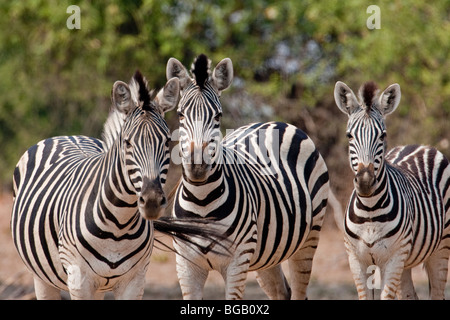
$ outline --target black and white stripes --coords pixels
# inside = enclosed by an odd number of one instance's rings
[[[238,129],[221,140],[220,121],[222,110],[219,99],[220,93],[231,84],[233,72],[231,60],[225,58],[210,72],[206,56],[200,55],[193,64],[192,79],[182,64],[173,57],[168,61],[167,78],[179,77],[183,94],[178,109],[180,121],[180,141],[183,170],[183,176],[176,193],[173,213],[174,217],[204,217],[228,238],[230,256],[220,255],[210,251],[215,245],[202,242],[203,251],[175,239],[175,248],[187,258],[177,255],[177,270],[184,299],[202,299],[203,286],[210,270],[218,270],[226,281],[226,299],[243,299],[247,272],[255,269],[258,273],[258,281],[270,298],[289,298],[304,299],[327,202],[329,184],[327,167],[310,138],[298,128],[285,123],[275,122],[251,124]],[[292,295],[282,272],[280,262],[290,259]],[[205,79],[200,86],[197,79]]]
[[[252,123],[234,130],[223,138],[220,127],[222,114],[220,93],[230,86],[233,78],[233,67],[230,59],[223,59],[211,71],[211,61],[203,54],[194,61],[189,73],[177,59],[169,59],[166,72],[169,81],[155,96],[149,89],[143,76],[137,71],[129,85],[119,81],[114,84],[112,92],[112,110],[104,126],[103,141],[85,136],[60,136],[41,141],[27,150],[18,163],[14,173],[14,199],[11,226],[15,246],[24,262],[34,275],[36,294],[39,299],[57,299],[61,290],[68,290],[73,299],[101,298],[105,291],[113,291],[117,298],[139,298],[143,295],[144,279],[153,245],[153,228],[177,236],[174,240],[180,285],[184,299],[201,299],[209,271],[218,270],[225,280],[227,299],[243,299],[247,272],[256,270],[258,282],[271,299],[305,299],[329,194],[329,178],[326,164],[311,139],[300,129],[283,122]],[[401,97],[399,84],[392,85],[380,93],[374,82],[362,85],[358,99],[351,89],[342,82],[337,82],[334,93],[337,106],[349,116],[346,133],[349,140],[349,164],[354,173],[354,189],[349,201],[342,227],[351,269],[360,299],[374,298],[376,288],[381,290],[381,298],[417,298],[411,278],[411,268],[423,262],[429,276],[431,299],[443,299],[450,252],[450,164],[441,152],[428,146],[412,145],[397,147],[388,152],[385,117],[396,109]],[[169,168],[169,129],[162,116],[177,105],[180,124],[179,135],[182,176],[175,192],[172,217],[158,220],[167,202],[163,189]],[[289,261],[290,284],[286,279],[281,268],[282,261]],[[374,281],[373,270],[379,270],[379,281]]]
[[[116,298],[140,298],[143,293],[145,275],[153,245],[153,224],[150,220],[158,218],[166,202],[163,190],[169,164],[168,142],[170,138],[169,130],[161,112],[161,106],[150,100],[150,96],[145,79],[137,71],[130,86],[120,81],[115,83],[112,91],[113,113],[124,113],[119,117],[112,115],[113,119],[124,121],[113,128],[120,128],[119,132],[105,128],[105,137],[114,132],[115,137],[109,137],[109,146],[97,139],[81,136],[65,136],[46,139],[31,147],[21,158],[14,173],[14,201],[11,225],[14,242],[21,257],[34,276],[37,299],[59,299],[59,290],[68,290],[73,299],[89,299],[101,297],[105,291],[113,290]],[[178,100],[179,91],[178,80],[172,80],[164,89],[166,95],[176,95],[172,109]],[[109,120],[106,125],[111,125],[115,121]]]
[[[355,174],[354,184],[355,188],[349,202],[344,222],[345,242],[352,271],[360,299],[374,298],[374,289],[381,289],[381,299],[391,299],[396,297],[410,299],[417,298],[411,278],[411,268],[423,262],[430,280],[430,298],[443,300],[450,252],[450,167],[449,162],[438,150],[426,146],[412,145],[395,148],[388,152],[386,142],[387,138],[384,117],[396,109],[400,100],[400,87],[396,84],[390,86],[379,95],[376,87],[372,82],[361,86],[359,103],[351,89],[342,82],[337,82],[335,89],[335,99],[339,108],[348,115],[347,136],[349,140],[349,155],[350,165]],[[381,276],[379,287],[374,287],[370,279],[372,267],[379,268]]]

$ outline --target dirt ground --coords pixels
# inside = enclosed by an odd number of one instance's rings
[[[332,299],[336,300],[349,299],[358,299],[350,272],[341,233],[335,225],[332,214],[329,209],[321,234],[321,238],[314,261],[313,270],[310,284],[308,288],[308,299]],[[10,219],[12,204],[12,195],[4,192],[0,197],[0,299],[35,299],[32,277],[25,267],[17,253],[13,244],[10,231]],[[147,281],[144,298],[153,300],[162,299],[178,299],[182,298],[175,271],[175,253],[155,248],[152,255],[149,269],[147,273]],[[224,287],[222,277],[217,273],[212,271],[207,281],[204,293],[205,299],[224,299]],[[413,269],[413,277],[419,297],[425,300],[428,296],[428,282],[422,267]],[[255,273],[251,272],[248,276],[245,299],[254,300],[267,298],[255,280]],[[158,238],[166,243],[170,243],[170,239],[158,234]],[[450,287],[448,283],[446,297],[450,298]],[[288,269],[283,265],[286,274],[289,280]],[[107,294],[106,299],[112,299],[112,295]],[[68,298],[68,294],[63,294],[63,298]]]

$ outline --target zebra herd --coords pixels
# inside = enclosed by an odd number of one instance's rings
[[[224,277],[227,299],[243,299],[248,271],[256,271],[258,283],[270,299],[305,299],[329,196],[333,196],[329,186],[328,170],[324,160],[308,135],[292,125],[280,122],[254,123],[241,127],[222,138],[220,125],[222,113],[220,94],[233,83],[233,66],[230,58],[223,59],[211,70],[211,62],[203,53],[195,59],[189,72],[175,57],[169,60],[166,68],[167,84],[156,94],[149,89],[146,79],[137,71],[129,83],[115,82],[111,91],[112,108],[104,127],[102,140],[83,136],[63,136],[46,139],[29,148],[18,162],[13,176],[14,198],[11,222],[12,236],[19,255],[33,275],[37,299],[59,299],[61,290],[69,291],[71,299],[97,299],[112,290],[116,299],[141,299],[143,294],[145,278],[153,246],[155,229],[173,235],[177,274],[184,299],[202,299],[204,285],[210,270],[216,270]],[[360,299],[374,299],[374,291],[369,284],[367,268],[374,265],[381,271],[381,299],[417,299],[411,276],[411,268],[423,262],[428,275],[431,299],[444,299],[450,248],[450,162],[436,149],[419,145],[396,147],[387,153],[385,117],[397,108],[401,96],[399,84],[393,84],[381,93],[371,81],[360,88],[358,98],[346,84],[337,81],[334,92],[335,102],[340,110],[348,115],[349,163],[355,174],[354,187],[342,223],[350,267]],[[182,175],[173,193],[172,217],[161,216],[169,201],[163,190],[169,168],[169,149],[170,133],[163,114],[176,108],[179,120],[179,155],[181,159]],[[289,281],[285,277],[280,264],[288,261]]]

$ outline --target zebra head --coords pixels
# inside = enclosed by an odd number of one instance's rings
[[[163,117],[166,112],[174,108],[178,102],[180,88],[178,79],[171,79],[153,100],[147,86],[147,82],[141,73],[137,70],[129,85],[121,81],[115,82],[112,91],[112,103],[117,112],[125,114],[123,122],[119,124],[119,134],[117,139],[120,161],[122,170],[121,174],[128,189],[137,196],[137,203],[140,214],[147,219],[157,219],[163,211],[167,201],[163,189],[165,183],[169,165],[169,149],[170,133],[166,122]]]
[[[349,140],[349,155],[350,165],[355,174],[354,185],[359,196],[368,197],[372,195],[376,189],[376,184],[380,179],[380,170],[384,165],[384,158],[386,150],[386,137],[385,116],[393,112],[398,106],[401,97],[400,86],[397,84],[392,84],[379,95],[377,87],[375,83],[371,82],[362,85],[358,93],[359,101],[353,92],[347,85],[342,82],[338,81],[335,86],[334,95],[335,101],[340,110],[349,116],[346,133]]]
[[[210,68],[210,60],[203,53],[195,59],[191,69],[191,77],[183,65],[175,58],[169,59],[166,71],[167,78],[176,77],[180,79],[181,97],[178,107],[178,112],[180,125],[179,132],[179,143],[184,175],[191,183],[202,183],[206,181],[211,173],[211,168],[218,155],[217,151],[221,136],[220,127],[220,122],[222,114],[222,108],[219,99],[221,92],[229,87],[233,78],[233,67],[230,59],[226,58],[219,62],[211,73]]]

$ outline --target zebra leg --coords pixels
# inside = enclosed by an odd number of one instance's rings
[[[381,296],[381,300],[391,300],[395,299],[397,292],[400,287],[401,280],[403,276],[404,270],[404,263],[406,256],[405,254],[401,254],[391,258],[390,262],[387,262],[384,268],[383,281]]]
[[[247,275],[248,273],[249,263],[245,263],[241,264],[237,263],[235,259],[226,269],[226,272],[221,274],[224,276],[226,291],[226,300],[242,300],[244,295],[246,284]]]
[[[69,289],[69,292],[72,300],[91,300],[95,299],[96,295],[96,291],[95,286],[91,278],[86,272],[81,270],[81,269],[78,265],[72,264],[66,268],[68,278],[67,281],[67,285]]]
[[[97,291],[94,295],[94,300],[104,300],[104,296],[105,294],[106,293],[102,292]]]
[[[428,275],[430,292],[429,293],[430,299],[435,300],[441,300],[445,299],[445,289],[447,277],[448,269],[449,249],[442,249],[432,254],[424,263],[424,265]]]
[[[260,286],[266,294],[271,300],[286,300],[290,299],[291,291],[283,272],[280,264],[275,266],[265,269],[257,271],[257,280]]]
[[[303,300],[307,299],[307,289],[309,282],[312,269],[313,259],[315,252],[317,244],[313,245],[309,239],[303,247],[290,257],[288,261],[289,265],[290,275],[290,281],[292,289],[292,293],[291,300]]]
[[[147,268],[143,268],[143,270],[141,270],[137,273],[133,274],[131,280],[120,283],[114,290],[114,295],[116,300],[141,300],[144,293],[145,280],[145,276]]]
[[[359,300],[374,300],[374,288],[369,289],[368,282],[368,275],[367,270],[368,266],[363,265],[358,259],[356,255],[351,250],[347,250],[349,262],[350,269],[354,280],[358,295]]]
[[[48,284],[37,276],[34,276],[34,285],[35,289],[36,297],[39,300],[61,300],[61,297],[60,290]]]
[[[208,275],[208,271],[178,255],[177,255],[176,259],[177,261],[176,268],[180,286],[182,294],[184,300],[203,300],[203,291],[206,280]]]
[[[302,300],[307,299],[307,289],[310,279],[312,268],[313,260],[319,241],[321,225],[322,225],[323,217],[326,207],[321,208],[322,212],[315,217],[314,225],[311,230],[303,246],[288,259],[290,274],[290,281],[292,289],[292,293],[291,300]]]
[[[418,297],[415,290],[412,279],[411,273],[412,269],[410,268],[408,269],[404,269],[402,274],[400,286],[397,292],[397,295],[399,299],[404,300],[418,300]]]

